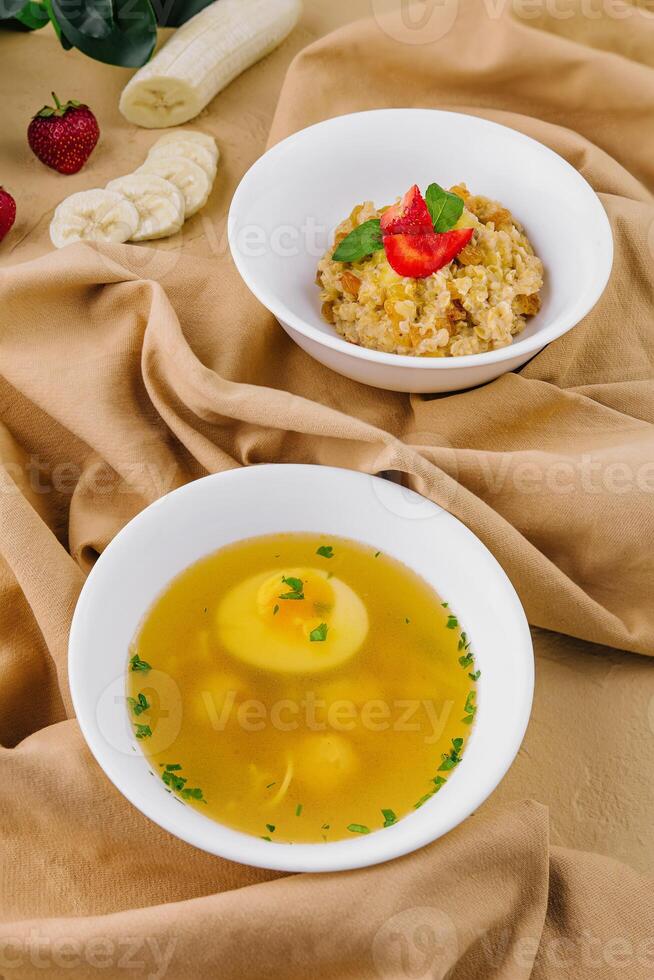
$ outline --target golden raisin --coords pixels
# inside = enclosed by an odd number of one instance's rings
[[[341,274],[340,280],[343,290],[357,297],[361,286],[361,280],[351,272],[347,270]]]
[[[326,302],[322,304],[321,311],[322,315],[326,321],[332,324],[334,323],[333,302]]]
[[[466,311],[458,300],[454,300],[447,308],[446,315],[450,324],[455,324],[466,319]]]
[[[487,214],[484,219],[486,223],[493,222],[496,230],[510,229],[512,222],[512,217],[510,212],[505,208],[500,207]]]
[[[450,188],[450,193],[454,194],[459,197],[465,201],[470,197],[470,193],[467,188],[466,184],[459,184]]]
[[[471,244],[468,244],[460,251],[456,257],[458,261],[461,265],[477,265],[482,263],[483,253],[479,247]]]

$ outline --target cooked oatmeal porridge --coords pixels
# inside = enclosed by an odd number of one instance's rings
[[[540,305],[539,291],[543,284],[543,268],[520,224],[504,206],[483,196],[471,194],[463,183],[441,193],[463,199],[463,209],[451,232],[439,236],[428,230],[426,237],[443,239],[461,229],[472,229],[471,237],[454,257],[432,274],[400,275],[389,261],[388,238],[369,255],[354,261],[335,261],[332,247],[318,264],[317,284],[321,287],[322,314],[347,341],[372,349],[400,354],[437,357],[476,354],[506,346],[525,328],[526,318],[538,312]],[[386,208],[378,209],[369,201],[359,206],[337,227],[334,248],[367,221],[374,228],[372,219],[383,219]],[[411,244],[421,240],[421,235],[399,235],[392,244],[405,239]]]

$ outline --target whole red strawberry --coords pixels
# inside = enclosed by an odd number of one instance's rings
[[[28,142],[35,155],[45,164],[63,174],[72,174],[78,172],[87,161],[97,143],[100,133],[97,121],[89,107],[78,102],[71,100],[62,105],[56,95],[52,93],[56,108],[45,106],[32,119],[28,128]]]
[[[14,199],[4,188],[0,186],[0,241],[2,241],[13,225],[16,217],[16,204]]]

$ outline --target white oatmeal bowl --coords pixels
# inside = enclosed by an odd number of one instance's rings
[[[425,393],[458,390],[482,384],[518,367],[575,326],[593,308],[608,282],[614,247],[609,222],[597,195],[579,173],[552,150],[516,131],[477,117],[430,109],[387,109],[340,116],[302,130],[273,147],[247,171],[232,200],[227,231],[233,258],[246,284],[300,347],[329,368],[355,380],[390,390]],[[411,264],[398,264],[383,237],[350,261],[335,262],[331,255],[347,233],[384,216],[383,211],[416,184],[423,193],[434,184],[463,198],[463,215],[435,231],[455,235],[468,227],[472,236],[443,268],[410,274]],[[395,247],[407,236],[398,234],[391,242]],[[435,206],[426,193],[432,218]]]

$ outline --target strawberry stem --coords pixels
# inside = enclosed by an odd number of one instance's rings
[[[51,92],[51,94],[55,103],[57,112],[61,112],[62,110],[62,106],[58,98],[54,92]]]

